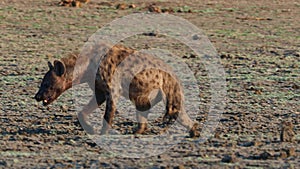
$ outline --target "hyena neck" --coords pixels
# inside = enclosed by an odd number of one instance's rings
[[[61,60],[64,64],[66,68],[66,73],[65,77],[66,83],[66,90],[72,87],[73,81],[73,74],[77,59],[79,55],[79,53],[72,53],[70,54],[66,57],[62,58]]]
[[[95,55],[93,51],[89,51],[87,52],[83,52],[81,53],[77,52],[70,54],[67,56],[61,59],[61,60],[64,64],[66,68],[66,73],[65,78],[66,86],[65,91],[73,86],[87,82],[90,82],[91,74],[95,74],[96,76],[96,72],[92,72],[97,70],[98,65],[95,63],[98,63],[100,59],[96,60],[95,59],[97,58],[93,58],[91,57]]]
[[[99,66],[100,62],[109,56],[114,56],[118,58],[117,56],[120,56],[119,60],[115,61],[118,62],[134,52],[134,50],[130,48],[128,48],[122,45],[114,45],[114,46],[108,43],[100,43],[97,45],[92,46],[89,48],[87,48],[80,53],[77,53],[71,54],[67,57],[62,59],[66,67],[67,71],[67,84],[68,88],[72,87],[72,85],[78,85],[76,84],[86,83],[86,82],[91,85],[94,83]]]

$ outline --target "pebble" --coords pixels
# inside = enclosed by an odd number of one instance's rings
[[[281,142],[293,142],[294,140],[294,138],[295,134],[293,130],[294,126],[293,126],[292,122],[288,122],[284,121],[285,122],[282,122],[280,138]]]
[[[235,163],[237,161],[236,156],[232,154],[233,155],[226,155],[222,158],[221,162],[230,163]]]

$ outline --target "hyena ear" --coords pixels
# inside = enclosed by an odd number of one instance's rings
[[[61,76],[65,74],[66,69],[64,63],[60,62],[62,61],[55,60],[54,63],[54,69],[57,76]]]
[[[50,70],[54,69],[54,67],[50,61],[48,61],[48,66]]]

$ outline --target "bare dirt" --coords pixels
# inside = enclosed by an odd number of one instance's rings
[[[0,168],[142,168],[297,168],[300,164],[300,132],[300,104],[300,1],[281,1],[261,0],[249,1],[204,1],[190,0],[186,1],[168,0],[146,2],[130,0],[124,2],[95,0],[78,8],[58,6],[56,0],[1,0],[0,5],[0,86],[1,107],[0,112]],[[33,99],[43,75],[47,70],[47,61],[61,58],[68,53],[78,51],[95,31],[117,18],[133,13],[146,11],[159,12],[167,12],[186,19],[204,31],[220,54],[222,64],[226,72],[227,88],[226,107],[214,136],[203,144],[198,144],[188,139],[174,146],[163,154],[147,158],[138,159],[118,157],[96,145],[82,129],[78,122],[71,92],[67,92],[49,107],[44,107]],[[199,60],[195,60],[192,52],[179,42],[169,39],[145,34],[137,37],[132,37],[122,42],[126,45],[138,49],[157,47],[170,50],[187,63],[199,81],[201,100],[199,122],[204,122],[210,105],[209,84],[206,70]],[[116,128],[124,128],[119,126],[124,122],[116,120]],[[132,128],[133,123],[127,123],[128,130]]]

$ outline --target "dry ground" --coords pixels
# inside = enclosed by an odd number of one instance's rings
[[[91,167],[110,168],[184,168],[235,168],[297,168],[300,164],[300,132],[299,118],[300,112],[300,2],[295,0],[282,1],[272,0],[239,1],[202,1],[192,0],[184,1],[172,0],[149,1],[145,2],[132,0],[124,1],[126,5],[135,4],[137,8],[116,9],[117,1],[106,3],[101,0],[94,0],[81,8],[59,7],[56,0],[1,0],[0,5],[0,86],[1,107],[0,112],[0,168],[87,168]],[[77,121],[76,113],[72,103],[71,93],[67,92],[47,109],[32,99],[47,68],[46,62],[63,56],[68,53],[80,50],[86,40],[99,28],[117,18],[135,12],[144,12],[148,10],[147,5],[154,3],[162,9],[172,8],[174,15],[185,18],[203,30],[210,39],[218,51],[221,57],[221,62],[226,71],[227,89],[227,105],[219,124],[215,136],[203,144],[195,144],[188,139],[182,143],[175,146],[163,154],[144,159],[134,159],[117,157],[95,145],[81,128]],[[196,120],[205,121],[205,115],[209,108],[209,86],[207,74],[201,62],[190,57],[191,52],[178,42],[156,37],[141,36],[128,39],[123,43],[137,49],[157,46],[170,50],[178,56],[183,58],[190,67],[199,81],[202,117]],[[295,135],[295,142],[280,142],[281,123],[287,121],[293,122]]]

